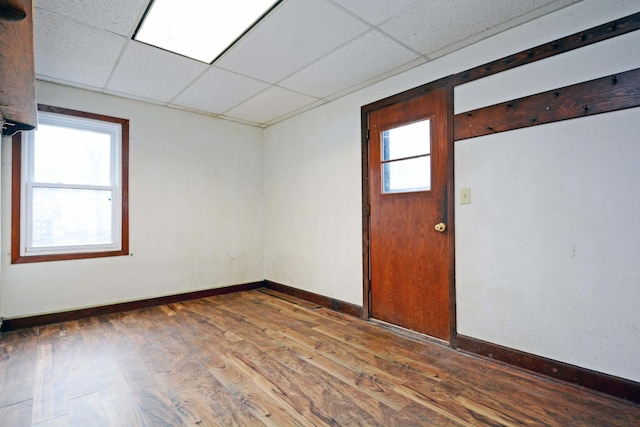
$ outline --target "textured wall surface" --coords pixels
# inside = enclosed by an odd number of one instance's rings
[[[14,265],[10,265],[10,223],[10,219],[11,144],[9,139],[3,139],[2,172],[2,317],[20,317],[174,294],[262,280],[262,130],[257,128],[148,104],[42,82],[37,85],[38,102],[130,119],[130,168],[129,172],[130,256]]]
[[[640,177],[631,167],[638,159],[638,109],[455,143],[457,199],[461,188],[471,187],[472,204],[461,206],[456,199],[456,288],[459,333],[576,365],[639,381],[640,373],[632,361],[640,358],[639,319],[633,308],[639,300],[639,271],[633,259],[638,256],[638,202],[629,197]],[[639,2],[624,0],[607,2],[585,1],[482,41],[267,129],[265,139],[265,278],[356,304],[362,304],[361,184],[360,175],[360,107],[377,100],[499,58],[640,11]],[[457,88],[454,96],[458,112],[638,67],[638,34],[628,35]]]

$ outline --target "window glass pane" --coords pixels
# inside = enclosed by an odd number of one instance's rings
[[[386,193],[430,190],[431,180],[431,156],[418,157],[418,158],[390,162],[382,164],[383,178],[383,192]]]
[[[430,120],[425,120],[387,130],[382,132],[382,160],[391,160],[421,155],[430,154]]]
[[[94,190],[33,187],[32,236],[32,247],[39,247],[102,244],[112,243],[112,190]]]
[[[102,185],[106,186],[111,184],[111,135],[107,133],[43,124],[39,124],[38,129],[35,134],[34,147],[34,181],[39,182],[90,185]]]

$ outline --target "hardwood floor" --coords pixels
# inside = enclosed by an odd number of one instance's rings
[[[18,331],[0,337],[0,426],[112,426],[243,425],[252,426],[325,425],[444,426],[493,425],[638,426],[640,421],[640,407],[565,384],[547,380],[509,367],[463,354],[429,341],[400,335],[381,326],[338,313],[272,291],[255,290]]]

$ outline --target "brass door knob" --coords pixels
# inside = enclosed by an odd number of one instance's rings
[[[445,224],[441,222],[435,225],[435,230],[441,233],[445,231],[446,229],[446,224]]]

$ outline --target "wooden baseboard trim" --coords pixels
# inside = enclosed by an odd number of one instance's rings
[[[491,343],[462,335],[458,335],[458,349],[464,351],[502,362],[547,376],[581,386],[635,403],[640,405],[640,383],[583,368]]]
[[[49,314],[12,319],[3,319],[0,325],[0,332],[6,332],[26,328],[74,320],[113,313],[122,312],[168,304],[208,297],[256,289],[264,286],[264,281],[256,282],[223,287],[147,299],[115,304]]]
[[[184,301],[231,293],[251,290],[264,287],[298,298],[347,314],[358,317],[362,317],[362,307],[349,303],[270,281],[256,282],[212,289],[128,302],[88,308],[63,312],[11,319],[3,319],[0,323],[0,332],[8,332],[20,329],[74,320],[113,313],[128,311]]]
[[[285,285],[271,281],[265,279],[264,283],[264,287],[277,291],[284,294],[308,301],[333,310],[357,317],[362,317],[362,307],[357,305],[324,296]]]

